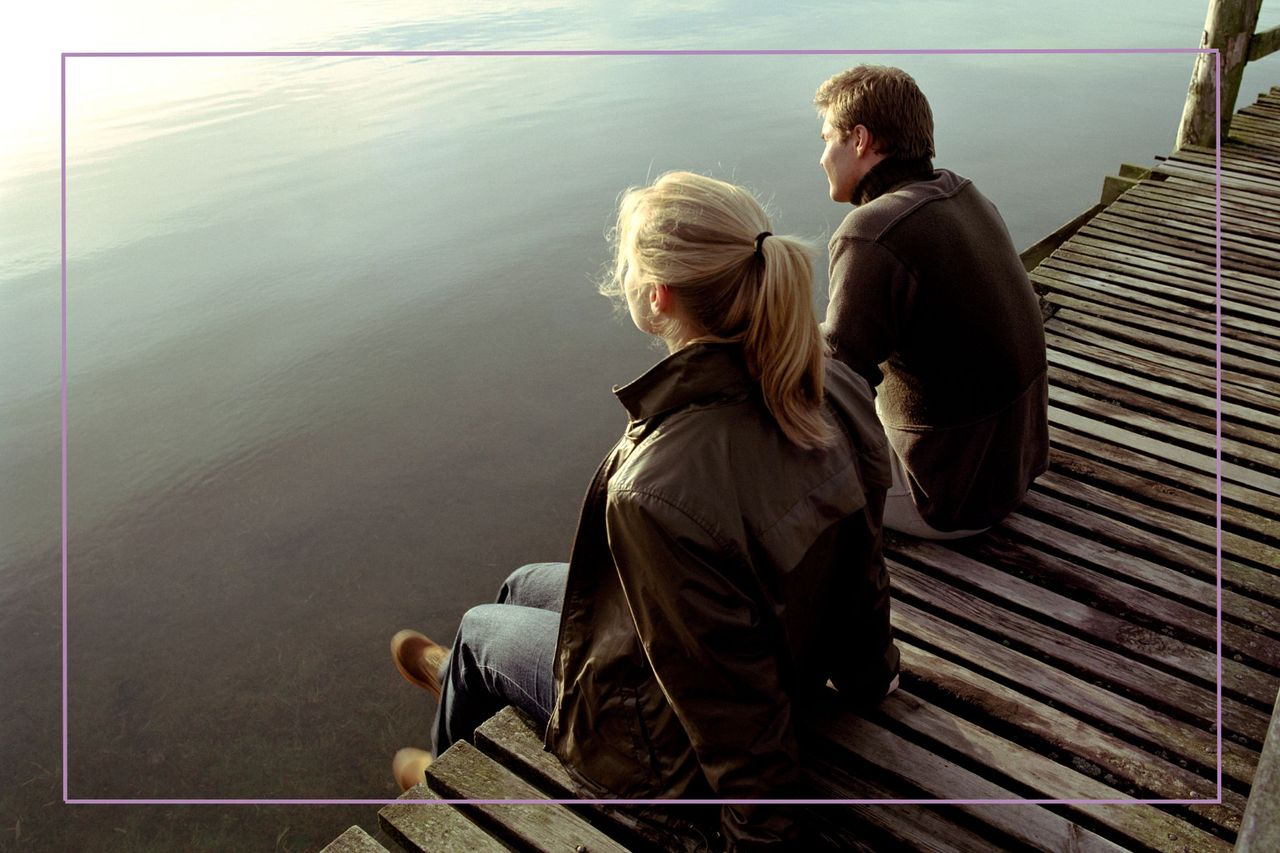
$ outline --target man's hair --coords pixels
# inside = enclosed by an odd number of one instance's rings
[[[910,75],[894,66],[860,65],[835,75],[822,84],[815,95],[814,104],[840,136],[838,140],[843,142],[858,124],[865,126],[872,134],[876,153],[908,159],[932,158],[934,153],[932,112],[927,100]]]

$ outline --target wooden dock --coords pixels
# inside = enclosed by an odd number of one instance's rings
[[[1222,720],[1221,797],[1217,788],[1216,438],[1215,152],[1192,146],[1120,180],[1124,193],[1096,213],[1030,272],[1047,308],[1052,462],[1020,511],[986,535],[948,545],[896,538],[887,548],[894,590],[893,618],[904,657],[903,687],[867,719],[833,706],[816,710],[805,727],[806,767],[815,798],[1204,800],[1190,805],[1102,805],[810,806],[811,818],[831,834],[876,850],[1043,850],[1228,851],[1235,844],[1252,786],[1258,785],[1249,818],[1263,825],[1251,850],[1273,850],[1280,799],[1274,731],[1262,774],[1258,770],[1280,681],[1280,200],[1280,87],[1238,114],[1222,150],[1221,267]],[[700,839],[638,824],[628,809],[560,806],[394,804],[379,814],[386,836],[412,850],[546,850],[698,849]],[[574,797],[575,787],[526,722],[509,708],[479,731],[476,746],[459,743],[434,764],[418,798]],[[382,849],[355,827],[329,850]]]

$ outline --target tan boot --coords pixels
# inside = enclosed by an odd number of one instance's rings
[[[439,698],[441,691],[440,670],[449,653],[447,649],[418,632],[406,629],[396,633],[391,640],[391,651],[396,667],[404,678],[417,686],[429,691]]]
[[[392,771],[394,777],[402,792],[425,782],[425,772],[433,760],[431,754],[425,750],[409,747],[399,749],[393,758]]]

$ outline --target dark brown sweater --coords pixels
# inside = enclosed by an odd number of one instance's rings
[[[855,190],[856,206],[830,240],[830,301],[823,329],[834,355],[878,387],[880,413],[889,441],[903,461],[912,496],[924,519],[938,530],[977,529],[996,523],[1018,505],[1033,479],[1046,469],[1048,452],[1046,360],[1043,326],[1037,299],[998,211],[969,181],[946,170],[933,170],[928,161],[905,162],[890,158],[870,171]]]

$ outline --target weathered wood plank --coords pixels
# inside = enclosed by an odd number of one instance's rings
[[[1180,637],[1189,638],[1198,648],[1213,649],[1217,636],[1214,590],[1206,584],[1203,590],[1205,594],[1196,607],[1170,599],[1161,593],[1105,574],[1080,563],[1059,558],[1029,546],[995,535],[987,535],[967,545],[968,553],[986,564],[1017,566],[1020,574],[1034,577],[1037,584],[1066,593],[1126,620],[1135,615],[1142,617],[1146,624],[1168,626]],[[1231,623],[1223,623],[1223,646],[1226,654],[1245,656],[1256,664],[1268,667],[1280,666],[1280,642]]]
[[[563,806],[554,804],[476,804],[465,805],[469,814],[482,822],[487,830],[540,853],[554,853],[581,847],[602,853],[623,853],[624,847]],[[515,800],[547,799],[549,795],[528,784],[466,742],[461,741],[454,744],[428,767],[428,779],[432,786],[452,798],[478,800],[510,799]]]
[[[904,664],[910,673],[924,672],[923,677],[945,694],[977,708],[983,716],[972,721],[981,726],[987,716],[1003,726],[1011,726],[1033,736],[1052,750],[1072,755],[1113,776],[1106,783],[1122,790],[1134,788],[1148,796],[1172,799],[1200,799],[1211,801],[1218,797],[1215,781],[1129,744],[1121,738],[1098,729],[1071,715],[924,650],[904,643],[902,649]],[[1222,804],[1191,805],[1188,809],[1230,833],[1237,832],[1245,798],[1231,791],[1224,791]],[[1079,766],[1076,762],[1059,758],[1058,763]],[[1037,745],[1033,752],[1042,756],[1045,747]],[[957,714],[969,720],[969,714]]]
[[[321,853],[389,853],[386,848],[379,844],[376,840],[357,825],[353,825],[345,831],[337,838],[318,852]]]
[[[1192,321],[1204,324],[1211,335],[1216,333],[1215,312],[1210,307],[1190,305],[1139,291],[1126,291],[1105,282],[1044,267],[1038,268],[1029,275],[1031,279],[1051,302],[1056,294],[1065,293],[1087,301],[1162,318],[1183,316]],[[1239,332],[1247,333],[1263,341],[1267,340],[1267,325],[1226,313],[1222,315],[1223,336],[1231,336]]]
[[[379,822],[382,830],[407,849],[420,851],[457,850],[476,851],[480,853],[503,853],[510,848],[479,828],[455,808],[446,804],[402,803],[398,802],[384,807],[379,813]],[[429,781],[405,792],[400,799],[445,799],[449,796],[439,793]]]
[[[1146,383],[1151,389],[1171,398],[1180,390],[1188,390],[1210,400],[1216,389],[1212,379],[1171,368],[1160,362],[1134,357],[1121,361],[1110,351],[1072,337],[1056,334],[1057,325],[1046,325],[1046,339],[1049,343],[1050,361],[1055,364],[1073,358],[1079,363],[1104,366],[1107,379],[1124,384],[1139,391],[1145,390],[1142,384],[1142,374],[1146,375]],[[1269,395],[1237,386],[1224,384],[1222,409],[1224,415],[1252,425],[1274,429],[1275,419],[1268,414]]]
[[[927,604],[946,613],[949,620],[975,634],[990,636],[1015,647],[1031,649],[1065,671],[1082,673],[1096,683],[1113,685],[1128,695],[1141,697],[1144,703],[1174,716],[1191,716],[1205,725],[1214,725],[1217,719],[1217,704],[1214,692],[1080,636],[1076,632],[1059,629],[995,604],[892,558],[887,561],[897,601],[901,598]],[[1267,719],[1261,713],[1226,696],[1223,704],[1225,729],[1259,743],[1266,732]]]
[[[872,721],[844,712],[837,703],[827,707],[819,706],[813,710],[813,727],[827,743],[861,757],[923,792],[924,796],[942,799],[1018,799],[1018,794],[938,755],[934,752],[894,733]],[[1115,845],[1039,806],[1015,807],[983,807],[969,805],[956,807],[1036,850],[1079,850],[1115,851]],[[899,690],[888,701],[898,702],[904,691]]]
[[[1137,453],[1170,461],[1194,471],[1210,474],[1216,473],[1217,465],[1210,442],[1208,452],[1198,452],[1106,423],[1091,417],[1083,416],[1056,406],[1050,406],[1050,423],[1120,446]],[[1236,464],[1222,463],[1223,480],[1242,484],[1275,496],[1280,496],[1280,478]]]
[[[1060,527],[1065,523],[1087,533],[1095,539],[1112,543],[1123,552],[1146,556],[1159,565],[1169,566],[1207,578],[1216,578],[1215,555],[1210,551],[1164,540],[1125,522],[1077,507],[1046,494],[1038,487],[1029,492],[1022,508],[1047,515]],[[1223,583],[1250,595],[1271,603],[1279,600],[1275,575],[1265,570],[1242,563],[1237,559],[1223,556]]]
[[[534,786],[560,799],[587,796],[552,753],[544,749],[541,735],[527,717],[515,708],[508,707],[481,725],[474,734],[477,748]],[[690,826],[673,817],[669,826],[660,825],[653,820],[646,820],[624,807],[588,807],[591,814],[612,825],[609,835],[629,834],[661,850],[694,852],[705,848],[705,841]]]
[[[1139,431],[1160,435],[1212,455],[1216,439],[1213,432],[1166,422],[1162,428],[1160,419],[1102,400],[1079,393],[1068,388],[1050,388],[1050,399],[1052,403]],[[1273,470],[1280,470],[1280,454],[1224,437],[1221,441],[1224,459],[1233,459]],[[1275,482],[1268,482],[1267,475],[1249,468],[1245,469],[1232,462],[1225,462],[1223,472],[1225,478],[1255,486],[1280,495],[1280,478],[1270,477]]]
[[[1216,737],[1208,728],[1175,719],[1148,706],[1056,668],[1051,664],[967,631],[909,604],[895,601],[892,612],[894,628],[901,636],[942,649],[980,671],[991,673],[1018,687],[1018,691],[1057,703],[1083,719],[1105,724],[1152,750],[1162,750],[1200,768],[1206,775],[1216,772]],[[1224,740],[1224,776],[1245,785],[1251,784],[1258,754],[1230,740]],[[938,687],[929,669],[917,663],[910,667],[913,676]]]
[[[1082,298],[1070,295],[1059,288],[1045,292],[1043,298],[1059,308],[1068,308],[1093,315],[1133,323],[1171,323],[1169,312],[1160,308],[1112,298],[1098,298],[1098,294],[1091,292]],[[1248,352],[1258,357],[1268,358],[1265,354],[1280,345],[1280,336],[1273,340],[1264,335],[1224,325],[1222,340],[1225,358],[1230,358],[1232,351],[1240,347],[1248,347]],[[1179,319],[1183,335],[1194,340],[1212,341],[1219,335],[1213,316],[1192,316],[1185,314]]]
[[[1061,250],[1042,264],[1038,271],[1046,274],[1051,270],[1073,274],[1072,282],[1078,276],[1119,286],[1121,290],[1133,289],[1189,305],[1199,306],[1212,314],[1216,301],[1212,283],[1199,284],[1182,277],[1149,273],[1144,276],[1135,275],[1132,269],[1125,272],[1116,271],[1096,262],[1073,261],[1071,250]],[[1280,314],[1254,302],[1245,302],[1229,297],[1222,300],[1223,313],[1271,323],[1280,320]],[[1176,280],[1177,284],[1167,283]]]
[[[882,702],[880,711],[899,726],[954,750],[980,763],[983,767],[1000,773],[1044,797],[1058,799],[1125,799],[1125,793],[992,733],[965,719],[948,713],[914,696],[905,690],[899,690]],[[1134,805],[1119,809],[1091,806],[1072,806],[1072,811],[1081,813],[1141,844],[1159,849],[1194,852],[1231,849],[1227,842],[1151,806]],[[848,724],[855,732],[862,728],[863,721],[849,717]]]
[[[1090,509],[1095,512],[1104,511],[1128,522],[1139,522],[1159,531],[1170,538],[1176,537],[1193,546],[1212,552],[1215,544],[1215,530],[1213,526],[1137,501],[1128,496],[1108,491],[1089,484],[1069,479],[1053,472],[1048,472],[1036,481],[1040,488],[1090,505]],[[1261,542],[1230,532],[1223,532],[1223,547],[1235,556],[1263,564],[1274,558],[1274,550]],[[1280,584],[1280,575],[1275,581]]]
[[[1021,513],[1008,517],[998,528],[999,532],[1016,534],[1030,543],[1052,548],[1080,560],[1085,560],[1108,571],[1189,602],[1216,601],[1214,584],[1112,547],[1106,543],[1055,527]],[[1243,625],[1255,631],[1273,637],[1280,637],[1280,608],[1256,600],[1223,585],[1223,620]]]
[[[1153,385],[1148,397],[1132,387],[1142,383],[1142,377],[1133,375],[1131,381],[1118,380],[1114,382],[1096,378],[1097,373],[1081,366],[1084,361],[1071,355],[1050,351],[1048,377],[1052,385],[1115,403],[1133,411],[1178,422],[1210,435],[1214,433],[1217,423],[1211,398],[1175,387]],[[1245,457],[1250,458],[1254,449],[1263,449],[1280,445],[1280,435],[1241,424],[1224,416],[1222,420],[1222,435],[1244,450]],[[1067,362],[1075,362],[1075,369],[1059,366]],[[1182,396],[1193,403],[1189,407],[1184,400],[1170,400]],[[1241,451],[1227,453],[1239,457]]]
[[[880,836],[869,846],[871,853],[918,853],[954,853],[958,851],[1019,851],[1027,848],[1015,841],[1002,843],[993,838],[991,830],[984,826],[974,829],[956,820],[958,812],[952,807],[930,807],[914,805],[850,805],[815,809],[810,813],[816,818],[827,816],[841,825],[850,827],[860,841],[867,841],[864,826]],[[813,756],[806,760],[806,781],[819,796],[835,799],[899,799],[916,797],[916,791],[905,791],[874,781],[863,765],[847,758],[825,741],[801,731],[801,746],[804,754]],[[835,849],[862,849],[847,842]],[[831,760],[833,753],[840,760]]]
[[[1043,619],[1120,650],[1127,656],[1167,668],[1206,685],[1214,685],[1217,679],[1218,659],[1214,653],[1117,617],[1106,612],[1020,578],[934,543],[922,541],[896,544],[894,554],[909,557],[950,580],[980,588],[986,597],[1041,615]],[[1228,659],[1222,661],[1223,690],[1256,703],[1268,703],[1275,690],[1275,680],[1257,669]]]

